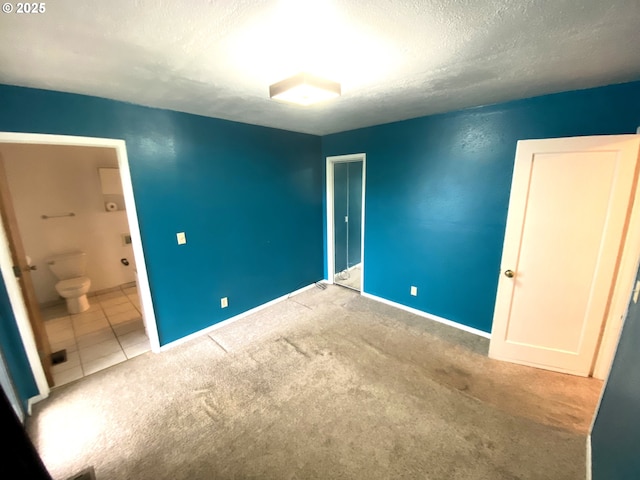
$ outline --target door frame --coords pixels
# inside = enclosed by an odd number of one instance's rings
[[[630,301],[631,296],[634,291],[634,285],[640,259],[640,184],[640,157],[636,170],[634,186],[631,194],[632,202],[627,221],[627,227],[623,235],[623,247],[617,269],[614,275],[614,287],[611,297],[609,310],[606,317],[592,370],[593,377],[603,380],[608,378],[617,348]],[[638,135],[632,135],[639,139]]]
[[[640,186],[638,185],[640,173],[640,154],[639,159],[636,163],[632,188],[630,194],[630,202],[621,239],[621,246],[613,273],[609,297],[590,368],[589,375],[602,380],[606,380],[611,368],[627,310],[630,296],[633,290],[635,277],[637,272],[637,263],[640,258]],[[620,134],[618,135],[604,135],[581,137],[569,137],[527,140],[522,140],[518,142],[554,140],[579,140],[592,139],[596,142],[603,139],[612,141],[621,140],[628,140],[640,142],[638,135]],[[499,275],[503,275],[501,266]],[[507,241],[505,232],[505,242]]]
[[[77,146],[114,148],[117,157],[123,189],[125,206],[130,232],[137,273],[137,286],[140,297],[143,319],[153,352],[160,352],[160,345],[154,309],[152,301],[145,258],[142,243],[125,141],[120,139],[113,139],[60,135],[5,132],[0,132],[0,143]],[[0,270],[6,285],[7,291],[16,321],[39,393],[40,395],[29,400],[29,404],[47,397],[50,391],[39,357],[21,289],[13,273],[7,233],[0,218]]]
[[[338,163],[345,163],[362,162],[362,178],[361,245],[361,279],[360,294],[364,293],[364,269],[365,265],[364,258],[365,220],[366,164],[366,153],[360,153],[354,154],[326,157],[326,228],[327,256],[326,260],[327,274],[327,283],[334,284],[335,274],[335,236],[334,223],[335,219],[334,204],[334,189],[335,165]]]
[[[15,276],[22,292],[25,305],[41,363],[49,386],[54,386],[51,356],[51,345],[47,335],[40,308],[37,302],[31,271],[31,267],[25,251],[23,241],[21,237],[15,211],[4,159],[0,151],[0,200],[2,204],[0,210],[1,217],[6,229],[9,250]]]

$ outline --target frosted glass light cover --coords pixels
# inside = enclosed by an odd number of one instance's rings
[[[341,85],[335,82],[310,75],[310,74],[303,73],[282,81],[270,86],[270,94],[271,98],[282,101],[307,106],[322,101],[337,97],[341,94]]]

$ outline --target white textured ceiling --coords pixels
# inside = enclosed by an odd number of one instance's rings
[[[467,107],[556,92],[640,79],[640,0],[349,0],[321,1],[191,0],[49,0],[44,14],[0,14],[0,83],[86,94],[152,106],[320,135]],[[309,107],[298,107],[269,100],[268,85],[304,70],[341,82],[344,94],[339,99]]]

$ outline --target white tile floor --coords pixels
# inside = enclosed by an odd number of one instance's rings
[[[59,386],[76,380],[151,350],[140,312],[140,303],[136,287],[128,285],[115,290],[88,297],[91,306],[88,311],[79,314],[69,315],[64,304],[43,308],[42,313],[52,353],[66,348],[68,361],[53,366],[54,386]]]

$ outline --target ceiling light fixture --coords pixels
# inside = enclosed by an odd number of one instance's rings
[[[274,99],[305,106],[336,97],[341,95],[341,84],[305,73],[301,73],[294,76],[276,83],[269,87],[270,97]]]

